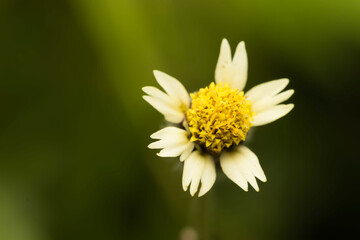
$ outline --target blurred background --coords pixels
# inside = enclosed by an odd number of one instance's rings
[[[109,239],[183,239],[192,240],[279,239],[301,239],[344,238],[359,231],[359,130],[358,123],[360,80],[360,1],[296,0],[292,1],[188,0],[74,0],[50,1],[0,0],[0,240]],[[258,156],[268,179],[268,183],[259,183],[259,194],[252,189],[245,193],[220,172],[212,190],[202,198],[193,198],[181,188],[182,166],[176,158],[164,159],[156,156],[156,151],[148,149],[149,135],[165,125],[162,116],[142,100],[142,87],[146,85],[158,86],[152,74],[152,69],[159,69],[181,80],[188,90],[194,91],[214,81],[214,71],[221,41],[225,36],[233,48],[243,39],[246,43],[249,59],[249,75],[246,89],[265,81],[286,77],[291,79],[289,87],[297,90],[291,100],[297,106],[289,115],[274,123],[252,130],[248,145]]]

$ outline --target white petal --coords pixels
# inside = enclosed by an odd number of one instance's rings
[[[193,142],[189,142],[187,147],[184,151],[180,156],[180,161],[182,162],[189,157],[189,156],[193,150],[194,148],[194,144]]]
[[[221,44],[220,52],[215,72],[215,79],[216,83],[227,83],[231,88],[235,88],[241,90],[243,89],[246,83],[247,75],[247,67],[248,65],[247,60],[247,56],[244,42],[240,42],[237,47],[232,61],[231,55],[231,51],[230,46],[227,40],[224,38]]]
[[[182,142],[184,143],[179,143],[178,145],[172,146],[167,147],[161,150],[157,155],[161,157],[176,157],[181,155],[185,150],[187,146],[187,142]]]
[[[221,44],[219,57],[218,60],[215,72],[215,79],[216,83],[220,83],[221,82],[231,84],[232,79],[226,76],[228,71],[231,69],[232,62],[231,55],[231,51],[230,46],[227,40],[223,39]]]
[[[164,140],[158,140],[160,141],[153,142],[148,145],[148,148],[153,149],[160,149],[164,148],[168,145],[166,141]]]
[[[184,118],[184,113],[180,111],[181,110],[170,106],[158,99],[148,96],[143,96],[143,99],[149,103],[151,105],[157,110],[164,115],[165,119],[170,122],[176,123],[180,123]]]
[[[250,149],[245,146],[241,145],[243,146],[238,147],[237,150],[238,151],[245,156],[243,158],[247,160],[245,161],[248,167],[257,178],[264,182],[268,181],[267,180],[265,175],[260,165],[259,161],[257,157]]]
[[[141,89],[150,96],[143,96],[144,100],[145,100],[156,109],[161,113],[162,113],[167,121],[175,123],[180,123],[184,118],[184,109],[188,108],[190,104],[190,97],[183,85],[179,81],[172,77],[164,73],[158,71],[154,71],[154,74],[158,82],[165,90],[169,94],[166,94],[160,90],[154,87],[145,87]]]
[[[242,154],[241,153],[237,155],[237,159],[236,163],[238,164],[238,169],[241,173],[241,174],[250,184],[256,191],[259,191],[259,187],[258,186],[254,175],[251,170],[248,166],[247,162],[248,160],[246,155]]]
[[[188,139],[183,137],[184,136],[179,136],[175,135],[175,136],[169,139],[162,139],[158,141],[152,143],[148,145],[148,148],[153,149],[159,149],[171,147],[176,147],[180,145],[186,145],[190,142],[189,141]]]
[[[294,106],[294,104],[280,104],[282,105],[278,105],[274,106],[267,110],[258,114],[253,117],[254,120],[252,122],[253,126],[259,126],[267,124],[272,122],[284,116],[292,110]]]
[[[166,127],[152,134],[150,137],[154,139],[162,139],[166,137],[167,136],[171,136],[173,134],[187,134],[187,132],[183,129],[182,129],[175,127]]]
[[[142,90],[150,96],[163,102],[177,109],[178,109],[179,104],[177,100],[168,95],[162,91],[155,87],[150,86],[147,86],[142,88]]]
[[[273,96],[280,92],[281,91],[288,85],[289,81],[288,79],[278,79],[280,80],[275,80],[263,83],[256,86],[249,90],[245,95],[246,96],[247,96],[250,101],[254,102],[257,100],[266,96]]]
[[[293,95],[294,91],[295,90],[290,89],[290,90],[285,91],[274,96],[266,96],[262,98],[260,98],[252,103],[252,111],[256,113],[260,113],[267,110],[272,107],[287,100]]]
[[[288,90],[278,94],[272,98],[272,105],[276,105],[283,102],[287,100],[293,95],[295,91],[292,89],[290,89]]]
[[[202,196],[209,191],[215,182],[216,178],[215,162],[214,161],[211,156],[207,156],[205,159],[205,164],[201,177],[201,187],[198,196],[200,197]]]
[[[190,193],[193,197],[198,190],[200,182],[201,180],[201,186],[198,197],[203,196],[203,195],[210,190],[214,183],[216,178],[215,164],[213,158],[209,155],[202,155],[199,151],[195,151],[185,160],[182,183],[184,191],[186,191],[190,184]]]
[[[157,155],[161,157],[176,157],[181,155],[184,159],[193,150],[194,144],[188,139],[188,135],[187,131],[176,127],[167,127],[160,130],[149,136],[154,139],[161,139],[152,143],[148,147],[152,149],[162,149]]]
[[[193,173],[193,176],[191,182],[190,188],[190,192],[191,196],[194,196],[198,189],[200,182],[201,177],[201,173],[203,169],[204,163],[204,161],[199,162],[198,162],[199,164]]]
[[[241,171],[239,171],[238,163],[237,163],[239,155],[238,153],[234,151],[235,152],[229,152],[223,153],[220,157],[220,164],[223,171],[225,175],[240,187],[245,191],[248,191],[248,186],[247,181],[242,175]]]
[[[243,41],[238,44],[238,45],[235,52],[232,64],[233,64],[233,68],[236,70],[234,78],[232,82],[232,87],[239,89],[239,91],[242,91],[246,84],[247,79],[248,65],[248,60],[244,42]]]
[[[195,151],[190,154],[190,155],[185,161],[184,166],[182,183],[184,191],[186,191],[191,182],[191,188],[190,192],[193,196],[194,195],[200,182],[201,174],[203,170],[205,162],[204,158],[200,153],[199,151]]]
[[[246,147],[242,145],[233,151],[229,153],[225,153],[225,155],[220,157],[220,163],[222,168],[224,172],[229,178],[246,191],[247,191],[247,183],[248,181],[256,191],[260,191],[255,177],[257,177],[262,181],[266,181],[266,178],[260,165],[258,159],[254,153]]]
[[[160,71],[154,70],[154,75],[157,81],[168,94],[168,95],[176,98],[179,102],[187,107],[189,106],[190,102],[190,97],[187,91],[183,85],[176,79]]]

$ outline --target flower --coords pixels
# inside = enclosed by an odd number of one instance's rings
[[[157,140],[149,145],[149,149],[162,149],[157,155],[161,157],[179,157],[184,164],[182,183],[185,192],[190,186],[190,193],[193,197],[201,185],[198,196],[202,196],[210,190],[216,180],[216,165],[219,164],[225,175],[244,190],[248,192],[248,182],[256,191],[260,191],[256,179],[266,182],[266,177],[255,154],[244,145],[248,131],[252,128],[270,123],[284,116],[292,110],[294,104],[280,104],[290,98],[295,90],[289,90],[281,92],[289,83],[288,79],[274,80],[257,85],[245,93],[243,92],[247,79],[247,70],[248,66],[247,55],[244,42],[240,42],[237,47],[233,58],[231,58],[230,46],[227,40],[223,39],[215,72],[215,81],[208,86],[194,93],[189,94],[183,85],[176,79],[162,72],[155,70],[154,74],[157,81],[165,92],[153,87],[144,87],[143,91],[147,94],[142,98],[164,115],[165,120],[173,124],[154,133],[150,137]]]

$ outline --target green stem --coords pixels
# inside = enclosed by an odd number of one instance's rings
[[[199,225],[198,223],[199,229],[199,240],[208,240],[209,238],[209,234],[207,230],[208,221],[207,214],[207,202],[206,200],[208,196],[207,196],[199,199]]]

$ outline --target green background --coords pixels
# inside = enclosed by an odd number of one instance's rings
[[[0,239],[10,240],[103,239],[178,239],[182,229],[189,227],[198,233],[200,240],[271,239],[302,239],[343,238],[359,230],[359,121],[356,115],[359,111],[360,69],[360,1],[298,0],[291,1],[187,0],[78,0],[50,1],[0,0]],[[141,86],[157,85],[152,73],[152,69],[158,69],[178,78],[192,92],[214,81],[214,71],[221,41],[224,37],[228,39],[233,49],[239,41],[245,40],[249,59],[249,73],[247,89],[262,82],[285,77],[290,78],[289,88],[295,88],[295,94],[289,101],[295,103],[295,108],[289,115],[272,124],[253,129],[247,144],[258,156],[268,179],[268,183],[259,183],[260,193],[251,189],[246,193],[219,172],[213,189],[202,198],[193,198],[181,188],[182,166],[176,158],[166,159],[157,157],[154,150],[146,148],[151,141],[149,135],[164,126],[163,117],[143,100]]]

